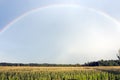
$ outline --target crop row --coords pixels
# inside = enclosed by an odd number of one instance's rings
[[[120,80],[120,74],[116,74],[116,75],[111,73],[99,71],[93,70],[85,70],[79,71],[76,70],[72,71],[16,71],[18,72],[12,71],[1,71],[0,74],[0,80]]]

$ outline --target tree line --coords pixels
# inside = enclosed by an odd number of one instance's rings
[[[119,52],[117,55],[116,55],[118,59],[116,60],[103,60],[90,62],[84,64],[83,66],[120,66],[120,50],[120,48],[118,52]]]
[[[0,63],[0,66],[35,66],[48,67],[74,67],[87,66],[120,66],[120,51],[119,49],[119,54],[116,55],[118,59],[116,60],[102,60],[90,62],[86,63],[81,65],[82,64],[53,64],[45,63],[41,64],[35,63],[30,63],[26,64],[20,63],[4,63],[6,62]]]
[[[1,64],[0,62],[0,66],[33,66],[46,67],[73,67],[82,66],[79,64],[53,64],[45,63],[41,64],[35,63],[30,63],[26,64],[20,63],[10,63],[2,62]]]
[[[120,60],[101,60],[99,61],[95,61],[86,63],[82,66],[120,66]]]

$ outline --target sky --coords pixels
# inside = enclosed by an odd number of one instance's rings
[[[118,0],[115,1],[111,0],[97,0],[99,1],[93,0],[33,0],[9,0],[11,1],[4,0],[0,0],[0,14],[1,12],[0,19],[0,62],[31,63],[47,63],[74,64],[78,63],[82,64],[86,62],[95,61],[103,59],[105,60],[112,59],[117,59],[116,54],[118,54],[118,51],[120,47],[120,13],[119,9],[120,7],[119,3],[120,1]]]

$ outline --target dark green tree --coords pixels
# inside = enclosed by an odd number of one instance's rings
[[[118,51],[117,57],[120,61],[120,48]]]

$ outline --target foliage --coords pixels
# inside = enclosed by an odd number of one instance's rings
[[[120,60],[102,60],[98,61],[90,62],[84,64],[84,66],[120,66]]]
[[[117,58],[120,60],[120,48],[118,52],[119,52],[119,54],[117,54]]]
[[[26,64],[20,63],[9,63],[3,62],[5,63],[0,63],[0,66],[35,66],[48,67],[58,67],[56,66],[63,67],[69,67],[82,66],[79,64],[51,64],[45,63],[41,64],[35,63],[30,63]]]

